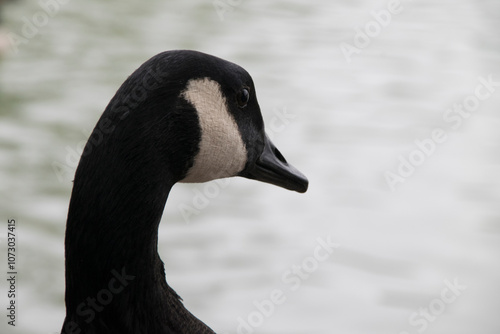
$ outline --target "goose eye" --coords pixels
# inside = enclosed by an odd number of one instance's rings
[[[247,104],[249,100],[250,96],[249,89],[247,88],[243,88],[237,95],[237,102],[240,108],[244,108]]]

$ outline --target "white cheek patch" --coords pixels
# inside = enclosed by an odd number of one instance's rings
[[[208,78],[194,79],[189,81],[186,88],[180,95],[194,106],[197,111],[201,129],[201,140],[199,146],[199,151],[194,160],[194,164],[189,170],[185,178],[180,182],[203,182],[215,179],[237,175],[244,167],[247,161],[247,151],[242,139],[237,125],[234,119],[227,109],[226,99],[222,94],[219,83]]]

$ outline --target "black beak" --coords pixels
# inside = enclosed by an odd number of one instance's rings
[[[264,148],[254,165],[249,168],[242,176],[275,185],[289,190],[293,190],[302,193],[306,192],[308,185],[308,181],[306,177],[292,165],[288,164],[286,160],[283,156],[270,140],[266,133]]]

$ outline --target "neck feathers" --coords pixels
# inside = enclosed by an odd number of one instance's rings
[[[76,172],[68,214],[65,245],[66,251],[66,317],[62,330],[64,334],[138,333],[214,333],[210,329],[187,311],[177,295],[165,282],[164,266],[157,252],[158,227],[169,192],[174,183],[185,176],[186,166],[192,164],[192,157],[198,149],[199,128],[195,113],[187,103],[175,105],[175,109],[167,109],[165,105],[174,103],[163,95],[164,103],[155,103],[156,92],[150,92],[152,103],[150,107],[141,109],[139,105],[123,116],[117,111],[121,94],[119,90],[99,121],[87,144]],[[187,124],[177,131],[176,121]],[[103,124],[107,124],[109,131],[102,133]],[[95,146],[97,136],[103,136]],[[190,136],[182,140],[186,135],[184,131],[188,131]]]

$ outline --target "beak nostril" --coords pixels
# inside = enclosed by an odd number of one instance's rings
[[[274,153],[275,155],[278,159],[280,161],[283,163],[287,163],[286,159],[284,157],[281,153],[277,148],[274,148]]]

